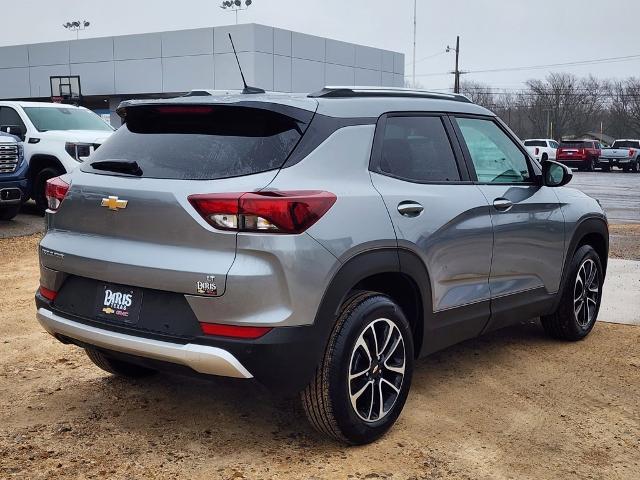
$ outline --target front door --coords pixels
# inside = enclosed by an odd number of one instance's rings
[[[524,151],[498,122],[490,118],[456,117],[456,122],[471,172],[490,206],[494,235],[493,255],[489,285],[492,299],[492,319],[489,328],[497,328],[522,318],[515,318],[510,314],[516,309],[533,316],[544,310],[559,287],[564,257],[564,217],[557,197],[552,188],[543,186],[537,173],[537,166],[532,163]]]
[[[448,117],[436,115],[404,114],[389,114],[380,118],[377,126],[371,165],[373,185],[382,195],[395,229],[399,247],[412,251],[427,270],[430,284],[423,287],[423,295],[431,300],[426,313],[423,352],[427,353],[479,334],[488,321],[490,296],[488,281],[490,271],[493,237],[489,206],[480,189],[469,181],[468,173]]]

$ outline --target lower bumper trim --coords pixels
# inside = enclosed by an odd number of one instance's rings
[[[87,325],[64,318],[44,308],[39,308],[37,314],[38,322],[52,335],[59,334],[98,347],[124,353],[182,365],[190,368],[199,373],[249,379],[254,377],[230,352],[220,348],[196,344],[178,344],[124,334],[102,329]]]

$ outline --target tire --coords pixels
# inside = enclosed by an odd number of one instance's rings
[[[639,161],[635,161],[631,164],[630,168],[631,172],[636,173],[639,171],[638,162]]]
[[[405,403],[410,387],[413,370],[414,355],[413,340],[410,327],[400,308],[387,296],[372,292],[360,292],[349,298],[342,306],[336,323],[330,336],[323,359],[318,367],[314,378],[301,394],[302,405],[311,424],[319,431],[342,442],[355,445],[367,444],[376,440],[386,433],[396,421]],[[374,335],[383,341],[382,358],[370,362],[365,354],[375,348]],[[378,392],[385,397],[381,403],[378,399]],[[354,377],[350,381],[349,376],[360,373]]]
[[[46,182],[51,178],[64,174],[64,172],[54,167],[47,167],[36,174],[34,181],[34,189],[32,197],[35,201],[37,210],[43,216],[48,205],[45,193]]]
[[[593,172],[595,168],[595,163],[593,158],[590,158],[587,163],[587,165],[585,168],[585,170],[589,172]]]
[[[112,358],[93,348],[86,348],[85,351],[90,360],[97,366],[103,370],[114,375],[130,378],[140,378],[152,375],[157,371],[150,369],[123,361]]]
[[[545,161],[548,160],[548,155],[545,153],[544,153],[541,158],[541,161]]]
[[[603,166],[602,169],[603,172],[610,172],[611,170],[611,166],[607,165],[608,166]]]
[[[9,221],[11,220],[19,213],[20,207],[18,204],[17,206],[1,207],[0,210],[0,221]]]
[[[624,173],[629,172],[629,167],[627,166],[623,166],[622,169]]]
[[[546,333],[554,338],[570,341],[577,341],[586,337],[592,329],[596,321],[600,306],[603,281],[603,272],[600,258],[594,249],[588,245],[583,245],[574,254],[569,269],[569,275],[565,284],[559,304],[555,312],[549,315],[541,317],[541,322]],[[595,271],[595,277],[589,282],[591,271]],[[587,289],[582,287],[587,284]],[[579,295],[575,295],[578,289]]]

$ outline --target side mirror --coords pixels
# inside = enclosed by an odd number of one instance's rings
[[[21,126],[17,125],[4,125],[0,126],[0,131],[11,134],[15,136],[20,138],[23,142],[24,141],[26,133],[26,129]]]
[[[542,162],[543,180],[543,185],[551,187],[559,187],[565,185],[570,182],[573,176],[572,170],[568,167],[555,161],[546,160]]]

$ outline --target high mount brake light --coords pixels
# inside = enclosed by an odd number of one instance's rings
[[[161,114],[208,114],[213,111],[213,107],[209,106],[160,106],[156,108],[157,112]]]
[[[315,223],[332,207],[336,200],[336,196],[332,193],[324,191],[272,191],[264,192],[206,194],[190,195],[188,200],[203,218],[216,229],[246,232],[256,232],[290,234],[302,233]]]
[[[46,181],[45,194],[47,200],[48,208],[51,212],[57,211],[69,190],[70,185],[59,177],[55,177]]]

